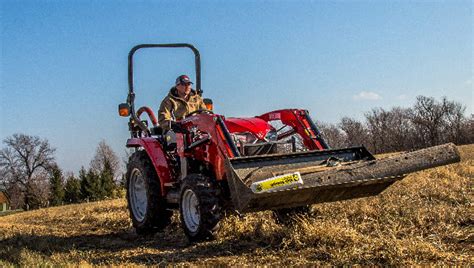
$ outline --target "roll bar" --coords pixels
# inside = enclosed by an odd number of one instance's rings
[[[135,96],[134,89],[133,63],[133,57],[136,51],[143,48],[188,48],[192,50],[195,56],[196,87],[196,92],[200,95],[202,95],[201,82],[201,71],[200,54],[198,50],[193,45],[185,43],[172,43],[170,44],[142,44],[134,46],[130,51],[128,57],[128,76],[129,92],[127,98],[127,102],[130,107],[130,115],[135,121],[141,129],[148,132],[146,127],[137,117],[135,112],[134,103]]]
[[[185,47],[190,48],[193,52],[195,56],[195,60],[196,82],[196,89],[198,93],[202,93],[201,86],[201,74],[200,53],[193,45],[184,43],[175,43],[171,44],[141,44],[134,47],[130,50],[128,58],[128,72],[129,92],[132,93],[134,92],[133,75],[133,57],[136,51],[143,48],[178,48]]]

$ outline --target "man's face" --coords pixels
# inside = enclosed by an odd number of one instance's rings
[[[191,87],[191,83],[182,83],[176,86],[179,95],[185,95],[185,96],[190,94],[192,86]]]

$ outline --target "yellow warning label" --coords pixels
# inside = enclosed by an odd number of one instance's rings
[[[256,193],[265,192],[269,190],[273,190],[285,188],[292,188],[289,186],[292,186],[298,184],[302,184],[302,181],[301,176],[299,172],[296,172],[291,174],[287,174],[271,178],[261,181],[253,183],[251,187],[254,192]]]

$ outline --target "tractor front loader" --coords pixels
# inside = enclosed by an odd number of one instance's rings
[[[231,210],[243,213],[272,209],[280,222],[293,215],[306,212],[311,204],[372,196],[380,193],[396,181],[412,172],[461,161],[455,144],[445,144],[377,160],[364,146],[331,150],[306,110],[296,109],[284,109],[249,118],[228,118],[213,113],[212,109],[195,111],[182,120],[173,123],[173,131],[164,132],[158,124],[153,111],[147,107],[142,107],[136,111],[134,106],[133,69],[133,55],[141,48],[189,48],[195,53],[196,71],[196,91],[202,95],[200,76],[200,54],[194,46],[187,44],[146,44],[133,47],[129,54],[129,90],[127,102],[119,105],[120,115],[129,117],[130,136],[126,147],[135,149],[127,168],[127,199],[132,223],[138,233],[151,233],[162,230],[169,224],[173,212],[179,209],[183,229],[190,240],[195,241],[209,239],[215,236],[224,210]],[[143,113],[147,114],[152,124],[140,118]]]

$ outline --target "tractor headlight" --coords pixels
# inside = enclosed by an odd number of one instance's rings
[[[257,142],[258,140],[256,136],[249,132],[245,132],[241,133],[235,133],[233,134],[235,142],[238,144],[240,142],[244,144],[253,144]]]
[[[272,129],[266,134],[265,139],[267,142],[272,141],[277,141],[278,135],[276,130]]]

